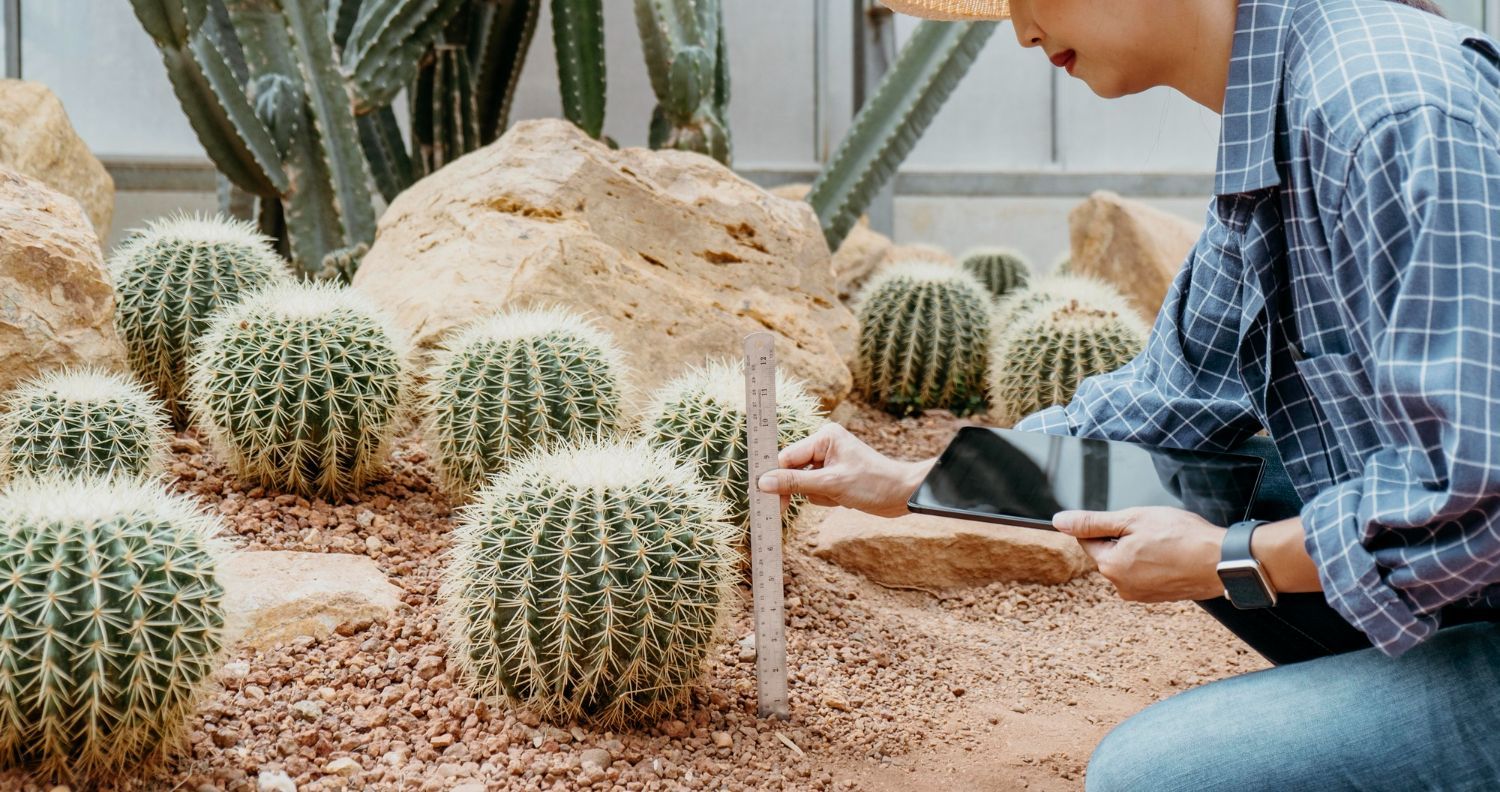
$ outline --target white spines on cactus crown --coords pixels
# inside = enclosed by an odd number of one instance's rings
[[[644,412],[643,423],[647,427],[675,405],[707,399],[742,415],[747,413],[745,368],[743,359],[714,358],[699,364],[690,366],[656,392]],[[808,393],[803,380],[788,374],[778,365],[776,376],[776,400],[778,412],[788,412],[795,415],[818,415],[821,408],[819,401]]]
[[[1127,305],[1125,297],[1113,286],[1104,280],[1089,276],[1077,275],[1053,275],[1036,280],[1029,286],[1008,294],[996,301],[993,313],[1002,324],[1009,326],[1023,318],[1020,314],[1055,300],[1075,300],[1082,304],[1109,310],[1118,310]]]
[[[970,290],[977,299],[986,303],[991,300],[989,291],[976,276],[960,267],[945,263],[917,260],[912,260],[890,265],[869,278],[853,301],[853,308],[856,313],[861,312],[867,300],[872,296],[897,283],[919,284],[926,283],[951,283],[954,288]]]
[[[158,462],[165,458],[169,428],[164,405],[154,397],[153,393],[132,376],[96,366],[86,366],[79,368],[55,369],[20,384],[0,401],[0,437],[11,437],[18,429],[14,422],[27,414],[27,406],[50,398],[78,405],[116,402],[148,423],[147,431],[153,439],[151,458]],[[0,475],[4,475],[8,467],[5,448],[0,448]]]
[[[403,361],[409,360],[411,346],[408,334],[389,319],[388,315],[369,298],[354,288],[328,282],[289,282],[267,285],[247,295],[239,302],[215,313],[209,329],[197,345],[200,350],[221,341],[227,333],[232,333],[242,320],[268,318],[289,322],[308,321],[339,314],[354,315],[372,324],[385,334]]]
[[[976,257],[1005,257],[1017,260],[1029,266],[1030,261],[1019,249],[1006,246],[979,246],[967,250],[959,257],[959,261],[963,262]]]
[[[505,309],[469,322],[450,332],[435,352],[430,370],[441,371],[452,362],[453,356],[477,344],[527,340],[554,335],[576,338],[600,350],[623,392],[627,389],[627,365],[625,355],[611,334],[602,328],[589,314],[554,304],[521,309]]]
[[[594,437],[579,441],[553,443],[534,449],[491,478],[488,487],[498,491],[508,491],[532,482],[541,482],[576,491],[607,491],[652,486],[663,486],[688,492],[701,493],[705,500],[702,507],[721,520],[727,520],[726,508],[704,488],[691,467],[684,464],[666,450],[654,447],[638,438],[628,440],[608,437]]]
[[[0,498],[0,531],[43,523],[94,524],[127,515],[149,516],[152,522],[164,521],[200,537],[214,556],[222,557],[231,552],[228,543],[222,539],[223,525],[220,518],[203,508],[194,496],[171,492],[160,477],[149,479],[130,477],[59,474],[20,476],[9,483]]]
[[[254,222],[217,215],[179,211],[165,217],[149,221],[144,228],[134,230],[128,238],[117,247],[109,262],[109,268],[112,274],[139,263],[138,256],[139,251],[157,246],[166,241],[177,241],[207,246],[214,245],[232,245],[258,257],[278,275],[290,277],[281,258],[275,254],[272,240],[260,232]]]

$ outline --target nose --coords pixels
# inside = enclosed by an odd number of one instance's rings
[[[1037,29],[1029,19],[1022,19],[1016,16],[1013,11],[1012,22],[1018,42],[1022,47],[1035,47],[1040,46],[1042,39]]]

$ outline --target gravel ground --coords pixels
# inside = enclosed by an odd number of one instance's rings
[[[1002,583],[945,596],[883,588],[810,555],[811,536],[800,536],[787,547],[791,721],[782,724],[755,718],[754,662],[739,644],[751,633],[748,585],[741,588],[742,606],[705,680],[676,718],[627,732],[598,731],[585,724],[543,725],[534,714],[476,700],[454,679],[434,617],[442,551],[447,547],[450,505],[434,485],[434,472],[418,439],[410,434],[397,445],[391,478],[338,505],[262,493],[236,483],[190,431],[174,441],[176,484],[219,511],[241,549],[363,553],[375,559],[404,593],[402,610],[394,620],[320,641],[305,640],[261,651],[233,650],[191,726],[189,746],[151,778],[120,783],[119,789],[251,790],[282,772],[301,790],[829,789],[914,790],[997,789],[1078,790],[1089,752],[1110,727],[1151,702],[1195,684],[1265,666],[1191,604],[1139,605],[1121,602],[1097,573],[1058,587]],[[900,421],[857,405],[836,412],[837,419],[880,451],[909,460],[937,454],[960,422],[942,411]],[[38,789],[14,775],[0,775],[0,789]]]

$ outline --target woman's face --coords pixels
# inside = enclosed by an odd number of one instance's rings
[[[1018,40],[1023,46],[1042,48],[1057,66],[1067,68],[1071,75],[1084,81],[1099,97],[1112,98],[1139,92],[1164,83],[1160,53],[1161,47],[1152,45],[1153,32],[1161,28],[1147,23],[1161,14],[1181,13],[1184,0],[1010,0],[1011,17]]]

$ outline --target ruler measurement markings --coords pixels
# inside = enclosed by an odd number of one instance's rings
[[[779,443],[776,426],[774,336],[766,332],[757,332],[745,337],[748,478],[754,622],[756,631],[756,666],[758,709],[760,717],[788,718],[789,714],[785,655],[784,584],[780,500],[779,494],[760,492],[757,483],[759,476],[777,467],[775,461]]]

